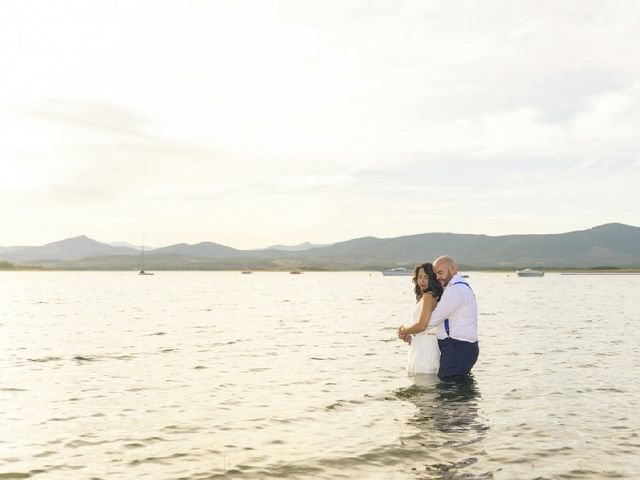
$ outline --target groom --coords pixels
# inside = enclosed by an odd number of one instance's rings
[[[439,326],[437,333],[438,342],[441,353],[438,375],[441,379],[469,374],[479,355],[478,336],[477,305],[475,296],[470,286],[458,273],[456,264],[452,258],[447,256],[441,256],[434,261],[433,269],[437,279],[444,289],[442,296],[432,314],[428,323],[429,327]]]

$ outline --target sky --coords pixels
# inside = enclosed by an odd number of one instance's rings
[[[616,221],[640,227],[640,23],[640,1],[542,0],[381,1],[331,0],[250,1],[64,0],[58,1],[4,0],[0,5],[0,246],[39,245],[83,234],[103,242],[122,241],[153,246],[210,241],[242,249],[259,248],[274,244],[329,243],[365,236],[390,237],[432,232],[491,234],[566,233]]]

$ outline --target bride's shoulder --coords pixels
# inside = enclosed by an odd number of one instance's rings
[[[429,301],[436,301],[437,299],[437,298],[433,291],[429,291],[424,293],[421,299],[424,301],[426,300]]]

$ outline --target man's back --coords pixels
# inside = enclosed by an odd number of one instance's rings
[[[478,339],[478,323],[477,302],[470,285],[457,273],[449,282],[444,291],[441,299],[432,314],[429,323],[429,327],[438,325],[437,336],[440,340],[450,337],[459,340],[469,342],[476,342]],[[450,331],[447,333],[447,326]]]

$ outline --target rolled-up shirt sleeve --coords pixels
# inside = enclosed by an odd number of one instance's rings
[[[463,291],[459,288],[457,288],[453,287],[446,288],[441,299],[432,313],[428,324],[428,328],[434,327],[440,325],[444,320],[448,318],[461,307],[464,305],[466,300]]]

